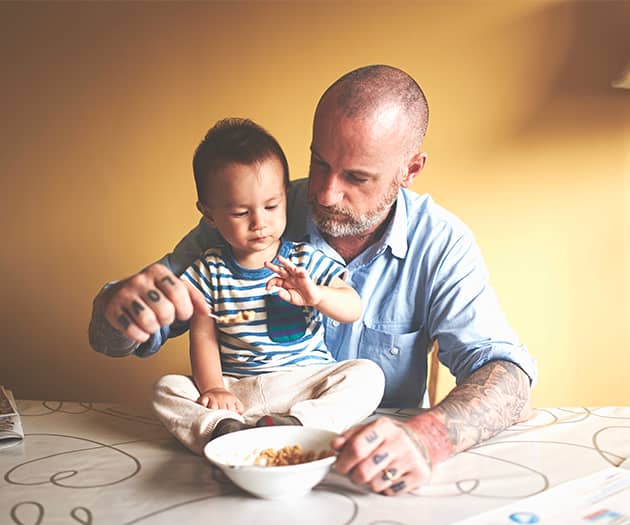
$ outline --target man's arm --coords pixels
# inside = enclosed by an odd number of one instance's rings
[[[530,379],[519,367],[510,362],[497,360],[489,362],[474,372],[451,391],[447,397],[434,408],[404,422],[382,417],[368,424],[352,428],[332,443],[341,452],[334,467],[337,472],[348,475],[356,484],[366,484],[374,491],[389,495],[398,495],[417,488],[429,480],[431,472],[438,463],[487,439],[528,416],[530,403]]]
[[[452,390],[430,413],[446,428],[450,441],[451,453],[458,453],[486,440],[515,423],[527,419],[530,412],[530,379],[518,366],[510,362],[497,360],[490,362],[473,373],[459,385]],[[415,424],[412,420],[409,425],[414,428]],[[423,426],[420,421],[419,430]]]
[[[530,413],[530,379],[518,366],[508,361],[497,360],[489,362],[473,373],[447,395],[445,399],[434,408],[409,420],[405,423],[412,432],[409,435],[431,471],[437,464],[450,456],[468,449],[488,439],[512,425],[526,419]]]

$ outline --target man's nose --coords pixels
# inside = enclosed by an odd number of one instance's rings
[[[341,202],[343,194],[338,175],[332,174],[322,178],[318,186],[316,195],[318,204],[322,206],[333,206]]]

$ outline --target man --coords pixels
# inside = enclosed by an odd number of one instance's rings
[[[536,365],[507,323],[488,284],[484,263],[469,229],[425,195],[419,196],[406,189],[425,166],[427,155],[421,148],[428,121],[428,106],[422,90],[410,76],[395,67],[367,66],[346,74],[327,89],[315,110],[309,180],[293,182],[289,199],[287,239],[306,238],[325,253],[348,267],[349,283],[359,292],[365,305],[361,321],[345,326],[326,319],[326,343],[337,359],[368,358],[379,364],[385,373],[386,385],[382,406],[417,407],[426,387],[427,350],[434,339],[439,340],[439,358],[457,378],[457,385],[440,404],[403,423],[384,417],[345,432],[333,445],[340,450],[335,469],[376,492],[391,495],[401,494],[425,484],[437,463],[484,440],[528,415],[531,385],[535,381]],[[205,303],[182,285],[176,275],[216,240],[215,232],[202,224],[181,241],[173,253],[130,278],[110,286],[96,298],[90,332],[92,347],[109,355],[151,355],[169,337],[182,332],[182,323],[171,323],[188,319],[195,308],[206,308]]]

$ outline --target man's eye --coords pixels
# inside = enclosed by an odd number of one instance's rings
[[[316,168],[322,170],[326,170],[328,169],[328,165],[323,161],[315,158],[311,158],[311,168]]]
[[[361,184],[367,182],[368,179],[351,173],[346,173],[346,177],[349,181],[354,183],[357,184]]]

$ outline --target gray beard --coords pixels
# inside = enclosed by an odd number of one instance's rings
[[[311,208],[313,221],[320,232],[334,238],[339,238],[364,235],[382,223],[386,218],[390,210],[398,195],[399,185],[395,183],[391,187],[389,192],[383,199],[375,209],[367,213],[362,217],[355,214],[346,209],[338,207],[328,208],[337,216],[331,217],[326,215],[322,216],[317,214],[317,210],[311,199]]]
[[[389,212],[388,208],[374,213],[362,219],[350,214],[344,213],[344,219],[323,217],[313,214],[313,220],[317,228],[323,233],[335,238],[358,236],[365,234],[378,225],[383,221]],[[340,211],[336,210],[337,214]]]

